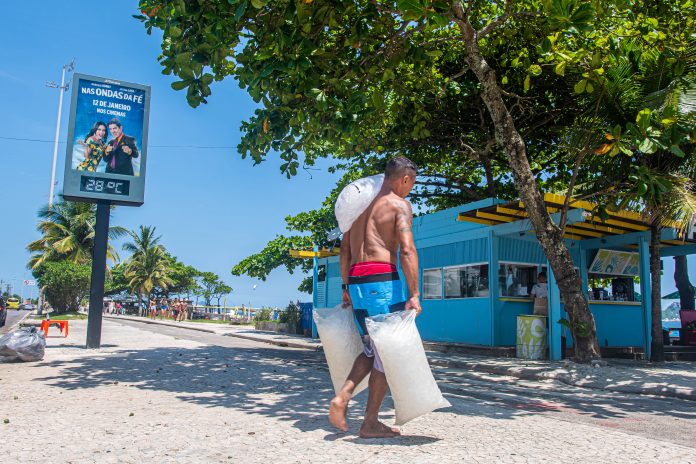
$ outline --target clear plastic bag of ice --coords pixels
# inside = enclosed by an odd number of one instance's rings
[[[343,188],[338,197],[335,206],[335,213],[341,232],[345,233],[349,230],[354,222],[370,205],[374,201],[382,186],[384,179],[384,174],[380,174],[359,179],[352,182]]]
[[[316,308],[313,312],[313,316],[326,358],[331,378],[336,394],[340,391],[348,376],[356,359],[363,351],[364,344],[356,326],[352,307],[345,308],[340,304],[332,308]],[[367,387],[369,375],[355,388],[353,395],[356,395]]]
[[[415,321],[416,313],[410,309],[366,318],[368,331],[381,359],[395,408],[395,425],[402,425],[411,420],[440,408],[449,407],[450,403],[444,398],[432,374]]]

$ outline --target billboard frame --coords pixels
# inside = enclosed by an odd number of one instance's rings
[[[144,195],[147,167],[149,122],[151,94],[151,87],[147,85],[79,73],[75,73],[73,77],[71,101],[63,185],[63,198],[72,201],[98,203],[106,201],[112,204],[127,206],[141,206],[144,202]],[[142,134],[139,153],[141,158],[138,176],[112,173],[81,171],[72,168],[75,133],[75,124],[80,85],[80,79],[104,84],[122,86],[144,91]],[[81,184],[91,179],[95,177],[95,182],[99,180],[112,181],[127,181],[129,185],[128,195],[81,191]]]

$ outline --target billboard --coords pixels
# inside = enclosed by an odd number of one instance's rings
[[[102,200],[123,205],[139,206],[143,205],[147,155],[147,141],[150,95],[149,86],[75,73],[73,82],[66,157],[63,195],[67,200],[96,202]]]

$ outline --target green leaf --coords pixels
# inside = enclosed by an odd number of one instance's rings
[[[248,2],[249,1],[245,0],[241,3],[240,3],[236,10],[235,15],[235,21],[238,21],[237,22],[241,19],[245,12],[248,6]]]
[[[653,141],[649,138],[645,138],[640,144],[638,148],[640,151],[646,154],[650,154],[654,153],[657,149],[657,147]]]
[[[556,65],[554,69],[555,73],[561,76],[564,76],[567,63],[566,61],[561,61]]]
[[[574,91],[579,94],[584,93],[588,82],[586,79],[583,79],[576,83],[574,87]]]
[[[638,114],[636,118],[636,122],[639,128],[642,133],[646,133],[647,130],[650,125],[651,113],[650,109],[645,109],[641,110]]]
[[[192,57],[192,53],[190,52],[185,52],[177,55],[175,60],[177,64],[182,65],[189,65],[191,61]]]
[[[684,152],[682,151],[678,145],[672,145],[670,148],[670,152],[679,157],[682,158],[686,156]]]
[[[542,74],[542,69],[540,65],[534,64],[529,67],[528,72],[533,76],[538,76]]]
[[[543,53],[548,53],[551,49],[553,45],[551,41],[547,36],[542,42],[541,47]]]
[[[175,38],[177,38],[181,36],[182,35],[182,31],[179,27],[173,26],[172,25],[169,29],[169,33],[170,37]]]
[[[182,90],[188,86],[189,84],[185,81],[178,81],[171,83],[171,85],[172,89],[177,90],[177,91]]]
[[[528,75],[525,77],[524,84],[524,91],[526,92],[530,89],[531,85],[531,77],[532,76]]]
[[[267,0],[251,0],[251,3],[254,8],[259,9],[260,9],[266,6],[267,2]]]
[[[417,20],[424,16],[425,12],[425,8],[420,1],[416,0],[397,0],[397,8],[404,13],[404,19]]]

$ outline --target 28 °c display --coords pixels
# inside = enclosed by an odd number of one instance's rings
[[[82,175],[80,181],[80,191],[89,192],[103,193],[107,194],[128,196],[130,191],[130,181],[126,180],[116,180],[107,178],[87,176]]]

